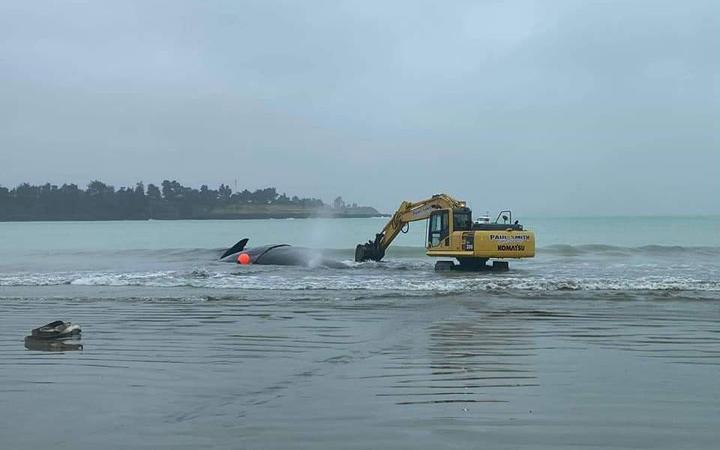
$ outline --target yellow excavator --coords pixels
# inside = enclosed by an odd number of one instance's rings
[[[512,212],[508,210],[501,211],[493,223],[488,216],[472,221],[472,213],[464,201],[457,200],[447,194],[437,194],[428,199],[416,202],[404,201],[375,239],[356,246],[355,260],[359,262],[369,260],[380,261],[391,243],[401,232],[407,233],[410,222],[428,219],[426,251],[427,256],[456,258],[459,264],[445,260],[436,262],[435,270],[488,270],[505,271],[509,269],[508,261],[493,261],[492,266],[486,265],[489,259],[527,258],[535,256],[535,237],[533,232],[526,230],[516,221],[512,222]]]

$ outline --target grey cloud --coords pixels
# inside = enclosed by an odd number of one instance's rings
[[[389,210],[401,201],[444,191],[466,198],[481,210],[510,206],[527,214],[720,213],[720,116],[718,18],[720,9],[715,2],[680,3],[668,1],[597,2],[159,2],[33,3],[14,1],[0,3],[0,184],[10,185],[24,181],[86,182],[95,177],[119,184],[175,178],[189,184],[230,182],[236,178],[249,187],[274,185],[295,195],[342,196]]]

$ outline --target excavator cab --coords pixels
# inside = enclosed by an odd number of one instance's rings
[[[428,235],[428,248],[440,247],[448,237],[450,229],[449,220],[449,209],[434,211],[429,218]]]
[[[471,231],[473,226],[472,217],[472,211],[468,208],[455,208],[451,209],[442,209],[435,211],[430,214],[428,230],[428,241],[427,248],[444,247],[450,247],[450,234],[456,231]]]
[[[472,212],[468,207],[463,208],[443,209],[437,210],[432,212],[429,218],[428,235],[427,248],[450,246],[450,241],[449,237],[453,232],[460,231],[468,231],[472,229]]]

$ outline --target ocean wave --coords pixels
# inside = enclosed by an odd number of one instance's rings
[[[536,252],[538,256],[556,256],[567,257],[590,256],[611,256],[628,257],[637,256],[660,257],[720,257],[720,247],[706,246],[649,245],[630,247],[601,244],[583,244],[579,245],[561,244],[550,245],[538,247]],[[167,249],[134,249],[112,250],[84,250],[55,252],[57,256],[69,256],[91,258],[111,255],[115,258],[120,257],[162,261],[186,261],[207,262],[216,261],[225,249],[219,248],[169,248]],[[384,261],[416,259],[426,259],[424,247],[398,246],[390,246]],[[316,249],[326,257],[342,260],[354,261],[354,249],[348,248],[336,248],[334,249]],[[47,256],[46,252],[30,252],[30,256]]]
[[[215,272],[204,269],[195,269],[189,272],[179,271],[164,271],[121,273],[104,272],[7,274],[0,276],[0,286],[58,286],[62,285],[91,286],[189,287],[215,289],[273,290],[364,291],[394,291],[448,293],[522,291],[548,292],[557,291],[691,291],[720,292],[720,281],[694,278],[686,276],[650,276],[630,278],[576,277],[559,276],[531,277],[520,276],[463,274],[444,276],[429,274],[410,276],[390,276],[380,273],[343,273],[339,271],[332,273],[310,273],[291,276],[269,272]]]
[[[598,244],[575,245],[559,244],[537,248],[537,254],[546,254],[562,256],[598,255],[617,256],[710,256],[720,256],[720,247],[647,245],[635,247],[627,247]]]

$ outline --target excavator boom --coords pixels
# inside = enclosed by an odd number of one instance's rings
[[[463,201],[457,200],[450,196],[445,194],[435,194],[431,198],[415,202],[403,201],[399,207],[384,227],[382,231],[376,235],[374,240],[370,240],[364,244],[360,244],[356,247],[355,260],[359,262],[369,260],[380,261],[384,256],[386,250],[392,242],[407,224],[414,221],[424,220],[428,218],[433,211],[440,209],[464,208],[467,204]]]

